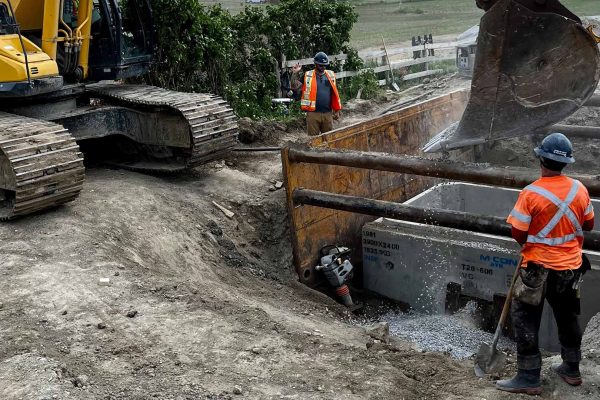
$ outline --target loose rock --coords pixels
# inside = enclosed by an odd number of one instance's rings
[[[137,310],[131,310],[127,312],[126,316],[129,318],[133,318],[137,316],[138,312]]]
[[[83,387],[88,385],[89,383],[89,379],[87,375],[80,375],[73,379],[73,382],[74,386],[79,387]]]
[[[241,388],[242,387],[236,386],[233,389],[233,393],[236,395],[241,395],[243,392]]]
[[[97,328],[101,330],[105,329],[106,328],[106,324],[102,322],[101,322],[97,324]]]
[[[389,324],[386,322],[380,322],[376,324],[365,328],[366,332],[371,338],[379,340],[388,344],[389,340]]]
[[[102,286],[109,286],[110,284],[110,278],[100,278],[98,282],[99,285]]]

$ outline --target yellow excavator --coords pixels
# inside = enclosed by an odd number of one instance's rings
[[[155,32],[149,0],[0,0],[0,221],[28,214],[71,201],[77,197],[81,189],[85,174],[81,147],[108,149],[115,163],[132,170],[145,171],[179,171],[220,157],[231,149],[237,142],[237,118],[224,100],[215,95],[175,92],[151,86],[123,84],[121,80],[143,76],[152,64],[155,42]]]
[[[445,151],[511,137],[545,132],[556,123],[566,118],[583,106],[593,95],[600,78],[600,53],[598,47],[600,40],[591,27],[585,29],[580,19],[557,0],[476,0],[477,6],[485,10],[479,29],[470,98],[461,120],[436,136],[423,147],[424,152]],[[578,128],[589,133],[590,129]]]

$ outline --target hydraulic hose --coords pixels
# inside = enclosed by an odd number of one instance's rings
[[[17,32],[22,49],[22,50],[24,57],[27,75],[28,85],[32,86],[30,70],[29,69],[29,64],[27,51],[24,45],[24,44],[20,28],[16,20],[16,17],[13,9],[11,0],[7,0],[10,10],[12,17],[14,21],[13,27],[17,30]]]

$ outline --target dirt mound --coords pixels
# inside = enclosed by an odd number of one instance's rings
[[[0,226],[2,265],[0,272],[0,317],[3,322],[0,373],[7,398],[55,395],[62,399],[231,398],[235,390],[252,399],[306,398],[325,399],[391,398],[399,394],[408,399],[435,398],[438,389],[430,387],[430,379],[445,383],[447,370],[460,371],[462,366],[442,356],[405,352],[391,347],[366,349],[369,339],[362,330],[344,323],[344,309],[328,297],[299,285],[291,267],[283,191],[270,192],[270,179],[279,179],[280,171],[274,172],[279,155],[268,155],[261,159],[238,159],[238,169],[216,164],[182,176],[160,178],[110,170],[90,170],[81,198],[69,206]],[[211,204],[215,201],[236,213],[231,220]],[[52,382],[42,389],[42,381]]]
[[[305,129],[305,122],[303,118],[297,118],[291,119],[285,122],[265,120],[258,120],[254,121],[249,118],[241,118],[238,123],[239,127],[239,141],[245,144],[253,144],[276,145],[280,143],[284,138],[286,133],[297,131]]]

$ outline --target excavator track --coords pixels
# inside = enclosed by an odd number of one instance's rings
[[[165,109],[184,118],[189,127],[189,144],[184,157],[174,168],[172,163],[169,172],[192,167],[220,158],[227,153],[237,144],[238,129],[237,117],[224,99],[218,96],[209,94],[176,92],[152,86],[111,83],[99,83],[86,86],[86,90],[94,95],[111,103],[142,111],[149,108]],[[141,171],[147,171],[160,170],[160,163],[156,163],[156,167],[146,162],[140,163],[130,163],[123,166],[129,169]]]
[[[83,157],[75,140],[65,128],[58,124],[41,120],[0,112],[0,220],[7,220],[66,203],[73,200],[79,195],[84,181],[85,172]]]

